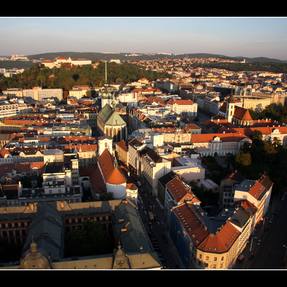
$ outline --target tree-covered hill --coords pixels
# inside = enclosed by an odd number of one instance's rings
[[[254,62],[250,63],[246,62],[248,63],[214,63],[194,64],[195,67],[200,67],[224,69],[234,71],[265,71],[279,73],[287,73],[287,63],[281,62]]]
[[[50,69],[39,65],[35,65],[29,69],[25,70],[22,74],[13,76],[12,78],[0,78],[0,89],[15,88],[31,88],[35,86],[41,86],[44,88],[57,88],[70,89],[75,85],[88,85],[92,87],[104,84],[104,63],[100,63],[98,67],[94,68],[90,65],[79,67],[66,67]],[[145,70],[135,65],[124,63],[123,64],[109,63],[108,66],[108,82],[111,83],[123,84],[137,80],[144,77],[150,80],[156,80],[157,78],[168,77],[170,75]]]

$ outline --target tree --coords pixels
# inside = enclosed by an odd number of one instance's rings
[[[75,82],[77,82],[79,79],[80,78],[79,74],[73,74],[72,77]]]
[[[247,167],[245,166],[250,166],[252,162],[252,158],[250,153],[248,152],[239,152],[241,153],[237,154],[236,159],[236,163],[239,163],[237,164]]]
[[[8,88],[31,88],[38,85],[45,86],[48,88],[60,88],[71,89],[76,84],[94,86],[102,85],[104,82],[104,63],[100,63],[96,69],[89,65],[76,67],[63,67],[50,69],[36,65],[26,70],[21,75],[16,75],[10,78],[0,78],[0,89],[4,90]],[[109,74],[108,75],[108,82],[111,83],[125,84],[132,81],[135,81],[143,77],[147,78],[149,80],[155,80],[162,77],[169,78],[170,75],[163,73],[159,73],[154,71],[146,70],[136,65],[127,63],[120,64],[110,63],[108,67]]]
[[[256,130],[253,132],[252,133],[251,138],[252,142],[254,140],[262,140],[262,133],[260,131]]]

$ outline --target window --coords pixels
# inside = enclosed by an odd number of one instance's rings
[[[222,262],[224,259],[224,255],[221,259]]]
[[[209,260],[209,256],[206,256],[206,260]]]
[[[214,257],[214,261],[217,261],[217,257]]]
[[[216,269],[216,264],[215,264],[211,266],[213,267],[211,268]]]
[[[199,258],[202,259],[202,255],[200,253]]]

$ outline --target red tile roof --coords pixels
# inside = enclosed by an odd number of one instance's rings
[[[191,203],[200,203],[199,199],[194,195],[190,188],[186,185],[177,177],[176,177],[169,181],[166,186],[168,191],[175,201],[178,202],[191,201]]]
[[[201,129],[199,126],[193,123],[189,123],[185,125],[183,129],[185,131],[189,131],[195,129]]]
[[[192,100],[176,99],[177,100],[172,99],[174,100],[169,100],[167,103],[167,104],[172,105],[193,105],[194,102]]]
[[[198,247],[198,249],[205,252],[216,253],[224,253],[228,251],[232,246],[238,237],[239,237],[240,233],[228,220],[221,228],[221,229],[214,234],[212,233],[209,234]]]
[[[265,193],[269,190],[273,183],[270,180],[268,176],[264,175],[260,178],[260,179],[256,181],[254,185],[250,188],[249,193],[251,195],[258,200],[260,200]]]
[[[189,235],[193,242],[195,246],[197,246],[209,235],[208,231],[206,227],[201,221],[196,213],[196,211],[192,205],[185,204],[181,204],[173,209],[173,211],[177,218],[179,219],[183,226],[185,230]]]
[[[32,169],[43,169],[45,165],[45,163],[43,162],[31,162],[30,167]]]
[[[0,157],[4,158],[8,156],[9,154],[10,156],[10,153],[8,149],[4,148],[3,147],[0,151]]]
[[[74,149],[79,152],[87,152],[92,151],[96,152],[97,150],[97,144],[68,144],[70,145],[66,145],[65,144],[64,149],[70,150],[68,149]]]
[[[235,106],[235,109],[233,117],[239,120],[250,121],[252,121],[253,120],[248,109],[243,108],[238,106]]]
[[[133,190],[137,190],[138,189],[136,185],[133,183],[127,183],[127,189]]]
[[[215,137],[219,137],[221,141],[228,142],[238,142],[247,137],[239,133],[212,133],[210,134],[192,134],[191,137],[191,142],[194,143],[204,143],[213,141]]]
[[[253,215],[256,213],[257,209],[257,207],[255,206],[247,200],[243,200],[241,201],[240,202],[240,206],[246,211],[250,214]]]
[[[107,182],[110,184],[116,184],[114,185],[126,183],[126,179],[122,172],[117,168],[115,168],[109,176]]]
[[[80,175],[83,176],[88,176],[90,179],[91,186],[93,191],[96,193],[100,194],[105,193],[107,192],[106,187],[106,185],[101,174],[100,170],[98,166],[92,166],[88,168],[80,168]]]
[[[114,166],[114,159],[113,157],[108,150],[106,148],[100,156],[98,160],[99,165],[104,177],[106,183],[115,184],[122,184],[126,182],[126,178],[120,170]]]

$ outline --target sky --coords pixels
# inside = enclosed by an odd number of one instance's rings
[[[159,18],[127,18],[58,18],[0,18],[0,55],[22,54],[27,55],[49,52],[62,52],[66,51],[83,52],[108,52],[169,53],[179,54],[184,53],[213,53],[231,56],[257,57],[261,56],[287,60],[287,18]]]

